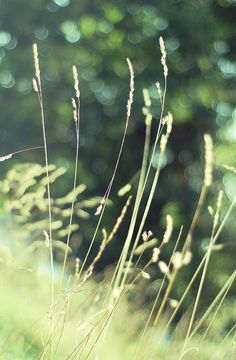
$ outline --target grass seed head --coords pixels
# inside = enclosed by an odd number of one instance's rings
[[[178,305],[180,303],[175,299],[169,299],[169,303],[171,307],[175,309]]]
[[[154,84],[156,85],[158,95],[161,100],[162,98],[162,94],[160,84],[158,81]]]
[[[79,82],[78,72],[76,67],[74,64],[72,68],[74,83],[74,87],[76,95],[76,97],[79,101],[80,97]]]
[[[33,78],[32,81],[33,88],[36,93],[38,93],[38,86],[37,82],[35,78]]]
[[[160,149],[161,153],[164,153],[166,148],[167,142],[167,138],[165,134],[162,134],[160,142]]]
[[[150,279],[151,278],[149,274],[147,272],[143,271],[141,273],[143,278],[146,279]]]
[[[152,263],[156,263],[158,261],[160,253],[160,249],[156,247],[153,249],[152,258]]]
[[[121,197],[122,197],[131,190],[132,187],[131,184],[130,185],[129,183],[125,185],[121,188],[120,189],[118,192],[118,196]]]
[[[173,255],[172,259],[172,263],[175,269],[180,269],[182,267],[183,263],[183,255],[179,252],[175,252]]]
[[[127,104],[127,117],[129,118],[131,114],[131,108],[133,101],[134,85],[134,73],[132,64],[129,58],[127,58],[127,62],[130,74],[130,87],[129,98]]]
[[[0,162],[4,162],[6,160],[10,159],[13,155],[14,154],[10,154],[0,157]]]
[[[163,243],[168,243],[171,237],[173,230],[173,220],[172,216],[168,214],[166,217],[166,228],[163,238]]]
[[[150,95],[148,89],[144,88],[143,90],[143,94],[144,102],[146,107],[150,107],[151,105],[151,100]]]
[[[209,134],[205,134],[204,136],[205,146],[205,166],[204,183],[206,187],[207,187],[211,186],[212,182],[213,164],[213,143],[212,138]]]
[[[189,264],[191,262],[192,258],[192,253],[190,251],[186,251],[186,252],[183,257],[183,265],[185,266]]]
[[[44,230],[44,235],[45,239],[44,242],[46,247],[49,247],[50,245],[50,239],[48,234],[46,230]]]
[[[164,261],[159,261],[158,264],[159,268],[161,272],[169,277],[170,276],[169,269],[167,265]]]
[[[148,241],[153,234],[150,230],[148,232],[146,231],[143,232],[142,237],[142,238],[144,242]]]
[[[38,50],[37,45],[35,42],[33,45],[33,55],[34,61],[35,71],[35,75],[38,80],[40,79],[40,72],[39,61]]]
[[[168,69],[166,61],[166,50],[164,41],[162,37],[160,37],[159,40],[160,49],[162,57],[161,55],[161,61],[163,68],[164,77],[167,78],[168,74]]]

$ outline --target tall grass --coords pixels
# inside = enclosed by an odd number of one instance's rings
[[[131,189],[131,184],[126,184],[118,193],[126,198],[114,224],[108,224],[111,229],[101,228],[102,221],[122,158],[128,127],[131,119],[135,88],[133,66],[128,58],[127,63],[130,76],[130,83],[124,131],[112,176],[94,215],[98,220],[86,254],[83,259],[76,258],[72,272],[68,266],[74,212],[78,194],[77,177],[79,162],[80,134],[80,100],[79,75],[75,66],[73,67],[74,95],[72,105],[76,137],[75,167],[72,189],[68,197],[60,202],[72,200],[68,215],[69,222],[65,244],[61,245],[53,234],[53,208],[50,188],[53,182],[48,154],[42,87],[37,44],[33,45],[35,72],[33,86],[38,98],[41,116],[45,162],[45,177],[44,184],[47,190],[48,228],[40,229],[46,235],[40,246],[33,246],[24,240],[24,230],[19,228],[19,233],[23,239],[20,243],[13,239],[10,251],[1,246],[2,291],[0,298],[0,310],[2,314],[4,326],[0,332],[0,349],[3,359],[160,359],[210,359],[234,358],[235,352],[233,345],[235,341],[235,326],[219,335],[215,329],[215,324],[222,315],[222,311],[227,301],[227,296],[235,280],[236,274],[234,270],[208,307],[199,311],[200,301],[204,293],[204,285],[210,266],[210,260],[220,235],[236,204],[236,195],[223,217],[221,213],[223,191],[219,192],[215,208],[209,209],[212,216],[212,229],[208,246],[198,266],[178,299],[174,298],[175,288],[183,273],[183,268],[189,267],[195,255],[193,251],[194,233],[213,179],[213,143],[210,134],[204,134],[205,150],[205,161],[201,191],[192,222],[186,232],[181,225],[177,237],[173,230],[174,219],[170,213],[166,218],[166,228],[160,241],[145,227],[157,189],[166,150],[172,130],[173,118],[170,113],[166,113],[165,104],[168,76],[167,57],[164,40],[160,38],[161,63],[163,67],[164,85],[163,91],[158,81],[156,88],[160,101],[160,116],[158,126],[154,129],[150,95],[144,88],[144,109],[146,131],[142,161],[136,195],[126,195]],[[122,225],[125,217],[130,220],[123,248],[114,267],[108,271],[101,281],[93,271]],[[193,287],[197,287],[195,299],[178,323],[177,319]],[[137,299],[145,299],[145,289],[150,282],[155,291],[149,304],[144,307],[139,305]],[[91,261],[91,251],[97,238],[101,243],[97,253]],[[62,262],[55,258],[55,250],[58,246],[63,253]],[[172,249],[168,261],[164,261],[167,246]],[[155,154],[158,154],[158,162],[154,172],[152,165]],[[0,161],[8,161],[15,152],[1,157]],[[49,254],[50,279],[45,271]],[[152,254],[145,264],[146,251],[152,249]],[[153,144],[151,144],[151,131],[156,132]],[[144,196],[148,188],[151,183],[146,202]],[[157,275],[159,282],[154,281]]]

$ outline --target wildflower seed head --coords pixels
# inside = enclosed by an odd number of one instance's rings
[[[38,80],[40,79],[40,72],[39,61],[38,50],[37,45],[35,42],[33,45],[33,54],[35,69],[35,75]]]
[[[102,211],[103,207],[105,203],[105,198],[102,198],[102,199],[99,204],[99,205],[96,210],[95,215],[96,216],[100,215]]]
[[[76,105],[76,102],[74,98],[71,99],[73,108],[75,111],[77,107]]]
[[[185,266],[189,264],[191,262],[192,258],[192,253],[190,251],[186,251],[186,252],[183,257],[183,265]]]
[[[80,97],[79,82],[78,72],[76,67],[74,64],[72,68],[74,83],[74,87],[76,95],[76,97],[79,101]]]
[[[44,235],[45,239],[44,242],[46,247],[49,247],[50,245],[50,239],[48,234],[46,230],[44,230]]]
[[[129,58],[127,58],[127,62],[130,74],[130,89],[133,93],[134,89],[134,73],[132,64]]]
[[[175,269],[180,269],[182,267],[183,263],[183,258],[182,253],[178,252],[175,252],[173,255],[172,259],[172,263]]]
[[[220,190],[217,200],[217,209],[220,209],[222,205],[223,196],[223,192],[224,191]]]
[[[151,105],[151,100],[150,95],[148,89],[144,88],[143,91],[143,93],[144,103],[146,107],[150,107]]]
[[[159,261],[158,265],[160,270],[163,274],[168,275],[169,273],[169,269],[167,265],[164,261]]]
[[[173,121],[173,117],[171,113],[168,113],[167,124],[167,136],[169,136],[172,130]]]
[[[115,235],[117,232],[124,219],[128,209],[131,203],[132,197],[133,196],[129,196],[123,208],[119,217],[118,217],[116,222],[111,232],[107,241],[107,243],[109,243]]]
[[[77,257],[75,261],[75,274],[77,277],[79,273],[80,263],[80,259]]]
[[[167,142],[167,138],[165,134],[162,134],[160,142],[160,149],[161,153],[165,153],[164,152],[166,148]]]
[[[213,164],[213,142],[211,137],[209,134],[205,134],[204,136],[205,146],[205,166],[204,183],[206,187],[207,187],[211,186],[212,182]]]
[[[118,192],[118,196],[121,197],[123,196],[130,191],[132,187],[131,188],[131,184],[127,183],[129,184],[127,184],[121,188],[120,189]]]
[[[142,238],[144,242],[147,242],[153,234],[150,230],[148,232],[144,231],[143,235],[142,233]]]
[[[236,168],[232,166],[224,165],[223,166],[224,168],[229,171],[234,172],[232,173],[236,174]]]
[[[163,69],[164,77],[167,78],[168,74],[168,68],[165,60],[162,61]]]
[[[6,160],[10,159],[13,155],[14,154],[10,154],[0,157],[0,162],[4,162]]]
[[[121,293],[121,288],[115,288],[113,291],[113,295],[114,299],[120,298],[119,297]]]
[[[127,58],[127,62],[130,74],[130,87],[129,98],[127,104],[127,117],[129,118],[131,114],[131,108],[133,101],[134,85],[134,73],[132,64],[129,58]]]
[[[71,101],[72,101],[73,113],[73,117],[75,122],[77,122],[78,118],[77,115],[78,117],[77,107],[76,102],[74,98],[72,98]]]
[[[211,216],[215,215],[214,214],[214,211],[212,207],[213,206],[208,206],[208,211]]]
[[[162,57],[161,55],[161,61],[163,68],[164,77],[167,78],[168,74],[168,69],[166,61],[166,52],[165,45],[164,41],[162,37],[160,37],[159,40],[160,49]]]
[[[101,204],[97,207],[95,214],[95,216],[99,216],[101,214],[103,207]]]
[[[147,107],[143,107],[142,110],[143,115],[147,116],[149,113],[149,109]]]
[[[155,85],[156,85],[157,90],[159,98],[161,99],[162,98],[162,94],[161,90],[160,83],[157,81]]]
[[[37,82],[35,78],[33,78],[32,81],[33,88],[36,93],[38,93],[38,86]]]
[[[158,261],[160,253],[160,249],[155,247],[153,250],[152,257],[152,263],[156,263]]]
[[[223,193],[223,191],[221,190],[218,195],[217,201],[216,210],[213,223],[213,227],[216,228],[217,224],[218,225],[220,213],[220,209],[222,205]]]
[[[160,37],[159,40],[160,50],[163,58],[166,58],[166,52],[165,45],[164,41],[162,37]]]
[[[178,305],[179,303],[177,300],[173,299],[169,299],[169,303],[171,307],[175,309]]]
[[[166,217],[166,228],[163,238],[163,243],[168,243],[171,237],[173,229],[173,220],[172,216],[168,214]]]
[[[166,116],[161,119],[161,123],[164,125],[166,125],[168,120],[168,115]]]
[[[150,125],[152,121],[152,115],[153,114],[149,113],[146,115],[145,122],[146,126]]]
[[[150,276],[147,272],[143,271],[141,273],[143,278],[146,279],[150,279]]]

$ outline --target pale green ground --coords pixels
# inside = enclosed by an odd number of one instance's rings
[[[42,343],[45,339],[48,329],[48,318],[47,313],[50,306],[50,269],[45,270],[47,262],[42,259],[47,259],[46,248],[36,252],[29,252],[20,241],[12,248],[7,250],[2,246],[0,272],[1,280],[0,303],[0,358],[5,360],[16,359],[39,359],[42,354]],[[135,351],[140,333],[147,315],[145,309],[137,309],[137,306],[123,299],[115,311],[110,325],[97,342],[95,340],[99,334],[98,330],[93,331],[85,351],[77,357],[70,356],[69,359],[86,359],[86,355],[94,342],[96,342],[94,349],[87,359],[109,359],[114,360],[127,359],[161,359],[172,360],[179,359],[180,352],[182,345],[182,335],[186,330],[183,324],[178,327],[174,340],[167,339],[163,340],[157,351],[156,347],[159,337],[158,332],[156,332],[143,342],[137,358],[135,356]],[[70,308],[64,331],[57,352],[53,351],[52,359],[66,360],[76,346],[76,340],[81,341],[102,315],[96,315],[101,308],[102,300],[100,295],[105,285],[98,284],[93,280],[89,280],[78,293],[72,296]],[[210,339],[200,345],[200,337],[193,340],[184,359],[220,360],[235,359],[235,350],[232,338],[221,347],[217,347],[223,339],[220,335],[220,324],[224,322],[224,316],[221,312],[215,323],[215,332],[210,332]],[[60,296],[55,318],[55,324],[60,317],[64,301]],[[55,331],[54,350],[59,337],[59,331]],[[225,313],[227,317],[232,316],[230,309],[226,308]],[[195,347],[199,347],[199,351],[195,356]],[[42,359],[50,359],[47,354]]]

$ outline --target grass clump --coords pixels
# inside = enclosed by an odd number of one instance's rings
[[[33,87],[38,97],[41,116],[45,165],[33,164],[21,164],[11,169],[0,184],[4,197],[5,221],[11,213],[10,221],[18,224],[17,233],[6,233],[0,249],[2,289],[0,296],[1,312],[0,352],[4,359],[104,359],[215,359],[230,358],[234,357],[235,324],[231,323],[230,328],[222,325],[220,333],[217,321],[222,317],[222,310],[226,311],[225,319],[231,317],[230,302],[225,308],[225,300],[235,280],[235,269],[227,278],[219,291],[209,303],[207,309],[200,306],[211,258],[223,229],[235,205],[236,196],[223,216],[221,214],[223,191],[219,192],[215,207],[210,208],[212,227],[209,243],[203,256],[179,297],[176,297],[176,285],[184,272],[188,271],[194,255],[193,251],[194,233],[213,179],[213,143],[210,134],[204,134],[205,148],[205,163],[201,191],[192,222],[187,230],[180,227],[176,236],[174,229],[174,219],[170,213],[166,217],[166,228],[160,241],[150,229],[145,228],[157,187],[173,125],[173,116],[165,111],[168,72],[165,42],[160,37],[160,47],[164,78],[164,89],[156,82],[160,103],[160,117],[153,144],[151,140],[153,121],[150,96],[147,90],[143,90],[146,134],[137,191],[133,191],[132,185],[128,182],[117,194],[126,198],[114,224],[105,227],[101,226],[121,159],[130,120],[135,87],[132,63],[127,59],[130,76],[130,84],[124,132],[113,173],[103,196],[79,201],[78,198],[86,186],[77,183],[80,143],[80,100],[79,77],[76,67],[73,67],[73,74],[75,95],[72,104],[76,136],[75,168],[71,193],[55,199],[51,196],[51,186],[66,170],[49,164],[41,79],[37,45],[33,46],[35,69]],[[84,217],[92,215],[86,209],[92,209],[97,222],[85,257],[72,253],[71,234],[79,229],[74,219],[74,214]],[[126,217],[130,217],[127,234],[116,265],[99,274],[94,271],[108,245],[112,247],[112,241]],[[1,157],[0,161],[9,161],[14,153]],[[159,158],[153,172],[153,160],[157,153]],[[191,302],[186,311],[181,310],[189,298]],[[93,255],[95,241],[99,242],[98,252]],[[191,300],[191,291],[195,292],[195,298]],[[6,241],[9,237],[13,239],[10,244]],[[146,202],[144,195],[148,191]],[[178,322],[179,314],[183,317]]]

